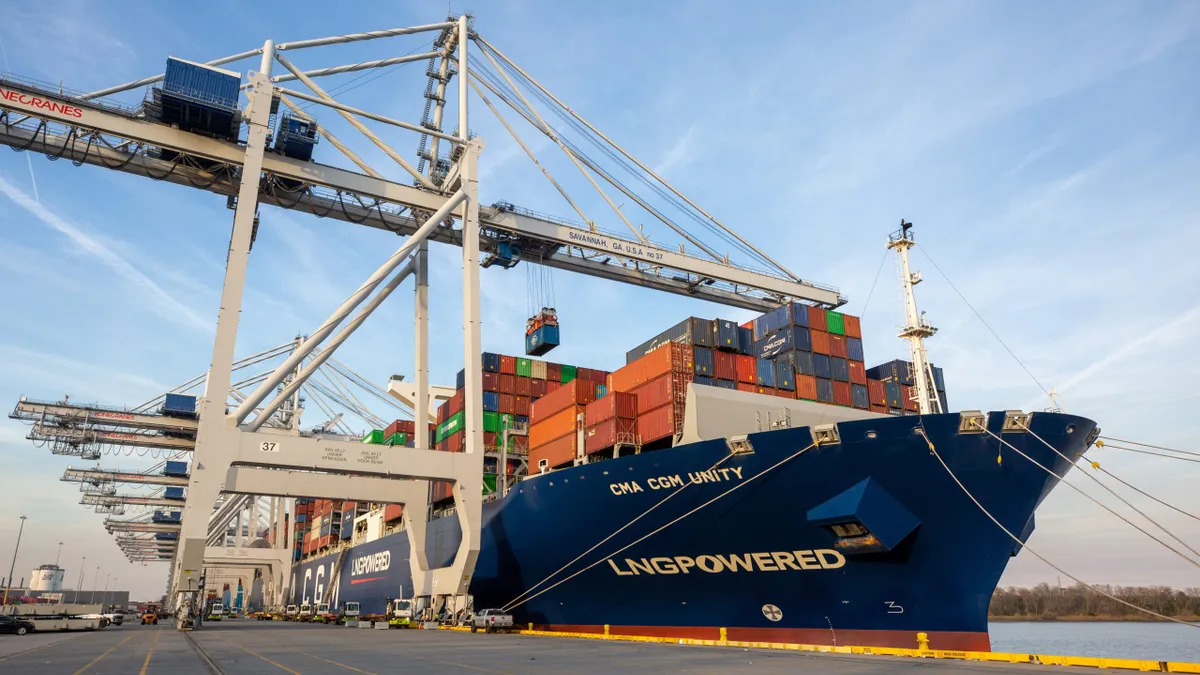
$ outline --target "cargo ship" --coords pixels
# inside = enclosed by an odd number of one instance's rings
[[[1094,421],[1057,412],[917,413],[919,405],[947,409],[942,371],[898,360],[866,369],[858,318],[793,302],[746,324],[690,318],[626,354],[627,365],[611,373],[494,354],[484,354],[485,500],[481,549],[469,589],[475,608],[506,608],[522,626],[564,631],[669,637],[916,648],[918,633],[926,633],[933,649],[987,651],[987,605],[1007,563],[1034,529],[1034,510],[1099,433]],[[408,542],[399,506],[307,502],[298,507],[296,560],[290,584],[291,603],[358,602],[364,614],[383,613],[390,598],[412,598]],[[450,563],[461,539],[448,484],[432,483],[426,549],[432,567]],[[462,451],[462,390],[440,407],[431,442],[445,451]],[[411,422],[369,434],[364,442],[411,444]],[[503,432],[528,422],[527,438]],[[495,449],[510,441],[501,459]]]

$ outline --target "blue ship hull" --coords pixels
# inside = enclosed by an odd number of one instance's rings
[[[958,414],[868,419],[839,423],[840,443],[813,447],[809,428],[784,429],[749,435],[753,453],[732,455],[723,438],[561,470],[524,481],[503,499],[485,504],[481,549],[470,589],[477,608],[503,607],[520,600],[512,610],[518,623],[571,631],[602,631],[607,624],[614,633],[717,639],[723,627],[729,639],[827,644],[916,647],[916,632],[928,632],[933,648],[988,650],[987,605],[1005,567],[1021,546],[980,511],[936,456],[1001,524],[1023,542],[1033,530],[1033,513],[1058,480],[987,434],[960,433]],[[360,601],[364,613],[382,613],[387,597],[412,597],[407,535],[402,532],[354,548],[344,559],[334,602]],[[1002,433],[1003,413],[990,414],[988,429],[1061,477],[1091,442],[1094,421],[1056,413],[1034,413],[1030,428],[1063,456],[1027,432]],[[292,603],[320,598],[337,555],[299,563],[293,570]],[[426,545],[431,566],[449,564],[460,539],[457,517],[431,521]]]

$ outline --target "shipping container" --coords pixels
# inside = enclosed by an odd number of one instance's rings
[[[605,397],[607,393],[607,386],[604,384],[596,384],[596,398],[599,399]]]
[[[870,402],[866,385],[856,384],[851,384],[851,397],[853,407],[866,410],[870,408]]]
[[[833,384],[832,380],[821,378],[816,378],[816,382],[817,400],[824,403],[833,403]]]
[[[813,354],[814,374],[817,378],[832,379],[832,370],[829,356],[821,354]]]
[[[826,322],[826,330],[831,334],[844,336],[845,332],[843,314],[832,310],[826,310],[825,314]]]
[[[452,492],[453,484],[448,481],[430,481],[430,502],[434,503],[446,500],[452,498],[453,494]]]
[[[883,382],[878,380],[868,378],[867,382],[869,402],[873,406],[879,405],[886,408],[887,404],[887,399],[886,390]]]
[[[415,423],[411,420],[396,420],[385,428],[384,433],[385,438],[391,437],[394,434],[403,432],[412,435],[415,431]]]
[[[518,416],[529,416],[531,412],[531,407],[532,401],[531,397],[525,396],[515,396],[514,404],[512,413]]]
[[[385,436],[384,444],[393,447],[404,447],[409,445],[409,434],[405,432],[397,432],[389,436]]]
[[[465,433],[456,433],[445,438],[446,447],[445,450],[449,452],[463,452],[465,447]]]
[[[481,386],[483,391],[499,392],[499,374],[494,372],[483,372],[481,375]]]
[[[737,381],[722,379],[715,379],[715,385],[719,388],[732,389],[730,390],[736,389]]]
[[[561,364],[555,363],[547,362],[546,366],[547,370],[546,375],[546,379],[548,382],[561,383]]]
[[[614,392],[585,406],[585,426],[591,427],[607,420],[615,418],[624,419],[635,419],[638,414],[638,397],[635,393],[621,392]]]
[[[505,355],[500,355],[501,373],[515,376],[516,372],[516,357]]]
[[[515,400],[516,398],[514,394],[498,394],[498,405],[496,410],[492,411],[501,413],[514,414],[516,413],[516,405]]]
[[[403,514],[403,506],[399,504],[389,504],[384,507],[384,518],[385,522],[392,522],[400,519]]]
[[[915,388],[904,385],[900,385],[903,402],[903,408],[907,411],[914,412],[918,410],[917,402],[915,399]]]
[[[828,331],[826,315],[826,310],[816,307],[811,306],[807,307],[808,321],[808,326],[814,331]]]
[[[561,375],[560,381],[564,384],[568,383],[576,379],[577,375],[577,370],[576,366],[563,364],[560,369]]]
[[[815,362],[816,356],[812,353],[799,351],[792,353],[790,360],[795,370],[798,374],[802,374],[816,376]]]
[[[456,390],[461,390],[465,388],[465,369],[460,369],[456,375]]]
[[[483,352],[482,357],[482,369],[486,372],[497,373],[501,372],[501,358],[499,354]]]
[[[518,396],[525,396],[527,397],[531,395],[531,378],[517,375],[514,381],[514,394]]]
[[[826,332],[813,329],[810,333],[813,353],[818,354],[830,355],[831,351],[830,334]]]
[[[643,445],[674,436],[682,431],[683,413],[683,407],[671,404],[662,406],[639,416],[637,422],[637,429],[639,441]]]
[[[722,379],[736,381],[737,377],[736,361],[737,356],[734,352],[726,351],[716,351],[713,353],[714,363],[714,374],[717,379]]]
[[[752,323],[755,341],[790,325],[809,327],[808,307],[798,302],[791,302],[783,305],[755,319]]]
[[[844,334],[849,337],[861,340],[862,336],[860,317],[845,314],[843,317],[844,327],[845,329]]]
[[[558,468],[564,466],[571,466],[578,454],[577,435],[571,434],[562,437],[553,442],[531,449],[529,453],[530,473],[535,475],[544,468],[549,469]]]
[[[849,382],[849,374],[848,361],[843,358],[831,357],[829,360],[830,364],[831,378],[837,381]]]
[[[576,419],[579,413],[583,411],[583,406],[571,405],[548,417],[538,419],[529,429],[530,448],[536,448],[544,444],[576,431],[578,425]]]
[[[713,346],[715,349],[734,352],[738,351],[740,343],[739,331],[736,322],[722,319],[715,319],[713,322]]]
[[[362,438],[362,443],[367,444],[382,444],[384,439],[384,431],[381,429],[369,430]]]
[[[775,388],[772,393],[777,397],[785,398],[790,399],[795,399],[796,397],[795,391],[792,389]]]
[[[756,385],[767,387],[775,387],[775,363],[766,359],[757,359]]]
[[[526,354],[532,356],[540,356],[546,354],[560,344],[560,330],[558,325],[542,325],[526,336],[525,345]]]
[[[189,475],[188,461],[166,461],[162,473],[167,476],[185,477]]]
[[[757,358],[773,358],[778,355],[795,349],[794,338],[794,332],[790,326],[766,336],[755,343],[754,354]]]
[[[592,426],[588,427],[585,432],[585,450],[588,455],[612,447],[617,443],[635,444],[637,440],[637,418],[610,418]]]
[[[168,57],[162,88],[163,92],[181,99],[230,112],[237,110],[240,92],[241,78],[239,73],[174,57]]]
[[[795,382],[794,378],[795,374],[793,367],[789,364],[785,363],[777,363],[775,366],[775,387],[782,390],[793,391],[795,388]]]
[[[516,376],[511,374],[501,374],[499,377],[499,392],[502,394],[515,394],[516,382]]]
[[[533,403],[531,417],[534,424],[549,417],[570,406],[578,405],[583,406],[595,400],[595,388],[591,383],[580,380],[574,380],[549,393]]]
[[[752,328],[742,327],[738,327],[739,339],[738,354],[753,354],[754,333]]]
[[[164,498],[169,499],[178,499],[180,500],[185,499],[184,488],[182,487],[166,487],[164,490]]]
[[[834,403],[837,405],[849,407],[853,404],[851,385],[847,382],[843,382],[835,380],[832,383]]]
[[[942,406],[942,412],[949,412],[953,409],[950,408],[946,398],[946,391],[938,391],[937,393]]]
[[[817,379],[811,375],[803,374],[795,374],[795,383],[796,397],[799,399],[814,401],[818,399],[817,390]]]
[[[756,388],[757,393],[764,395],[775,396],[776,392],[775,388],[771,387],[766,387],[760,386]]]
[[[532,369],[531,360],[527,358],[519,357],[515,359],[515,374],[519,377],[529,378],[532,374]]]
[[[642,384],[657,378],[669,372],[693,372],[693,347],[676,343],[668,343],[610,374],[607,380],[608,391],[631,391]]]
[[[738,382],[736,386],[738,391],[751,392],[757,392],[758,386],[752,383]]]
[[[626,364],[631,363],[667,343],[674,342],[682,344],[709,347],[714,346],[714,329],[712,321],[690,317],[629,351],[626,355]]]
[[[867,380],[865,366],[861,361],[848,360],[849,377],[850,383],[866,386]]]
[[[757,362],[754,356],[747,355],[737,355],[735,361],[736,381],[743,383],[755,384],[756,380],[756,374]]]
[[[530,377],[537,380],[545,380],[547,375],[547,365],[545,361],[535,359],[531,359],[530,370]]]
[[[465,403],[465,392],[462,390],[458,390],[448,399],[447,403],[449,407],[448,414],[451,416],[463,410]]]
[[[829,340],[830,348],[829,352],[830,356],[846,359],[848,356],[848,347],[845,337],[841,335],[829,334]]]
[[[196,409],[197,397],[192,395],[179,394],[175,393],[167,393],[164,397],[164,403],[162,408],[165,415],[172,416],[194,417],[198,411]]]
[[[715,373],[713,350],[706,347],[695,346],[693,350],[694,373],[698,376],[714,377]]]
[[[715,387],[716,385],[716,379],[711,377],[700,375],[696,375],[693,379],[693,383],[697,385]]]
[[[441,442],[451,435],[456,434],[463,430],[464,420],[464,412],[459,412],[450,416],[438,426],[436,434],[436,441]]]
[[[934,388],[938,391],[944,391],[946,390],[943,371],[940,367],[932,366]]]
[[[498,413],[484,412],[482,416],[482,421],[483,431],[488,432],[500,432],[507,428],[513,428],[515,421],[515,415],[508,413]]]
[[[631,393],[636,395],[638,415],[644,414],[653,409],[672,403],[682,406],[686,399],[687,385],[694,380],[690,373],[680,372],[669,372],[634,389]]]
[[[548,390],[548,380],[542,379],[531,379],[530,384],[530,398],[535,399],[540,398],[546,394]]]
[[[484,411],[500,411],[500,394],[489,391],[484,391],[482,395],[482,407]]]
[[[902,409],[904,405],[900,382],[892,381],[884,381],[885,388],[886,404],[889,409]]]

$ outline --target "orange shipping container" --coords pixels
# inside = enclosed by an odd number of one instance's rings
[[[861,339],[862,335],[860,317],[844,314],[843,316],[844,330],[846,337]]]
[[[871,404],[870,408],[871,412],[883,414],[888,414],[888,409],[886,405],[881,405]]]
[[[669,372],[692,372],[692,346],[671,342],[660,347],[609,375],[607,382],[609,391],[630,391],[642,384],[655,379]]]
[[[758,388],[755,384],[743,382],[738,382],[736,386],[738,391],[749,392],[756,393]]]
[[[594,383],[576,379],[559,387],[540,398],[532,404],[532,420],[535,424],[556,414],[569,406],[588,404],[596,399],[596,387]]]
[[[849,382],[843,382],[835,380],[832,384],[833,386],[833,401],[836,405],[845,406],[852,406],[852,397],[851,386]]]
[[[565,435],[574,433],[577,429],[576,422],[577,415],[583,411],[583,407],[573,405],[547,418],[542,419],[531,425],[529,431],[529,442],[531,448],[535,448],[560,438]]]
[[[873,379],[868,379],[867,383],[868,389],[868,396],[871,407],[878,405],[884,407],[886,413],[887,402],[885,385],[882,381]]]
[[[594,426],[588,428],[585,432],[585,445],[586,453],[591,454],[612,447],[618,442],[634,442],[637,431],[637,419],[610,418]]]
[[[748,383],[753,384],[756,382],[757,370],[757,361],[754,356],[746,355],[736,355],[736,381],[740,383]]]
[[[682,431],[683,413],[683,406],[665,405],[639,416],[637,423],[637,430],[640,443],[645,444],[672,436]]]
[[[500,372],[504,374],[515,375],[516,373],[516,358],[512,356],[508,356],[502,355],[500,358]]]
[[[830,334],[822,330],[811,330],[812,348],[813,353],[819,354],[830,355],[831,346],[830,341]]]
[[[403,505],[397,504],[387,504],[384,509],[384,518],[386,522],[391,522],[397,520],[403,516]]]
[[[851,383],[863,385],[867,385],[867,379],[865,371],[865,365],[863,362],[850,360],[848,361],[849,377]]]
[[[810,329],[822,331],[828,331],[825,310],[822,308],[808,305],[807,309]]]
[[[826,334],[829,342],[829,355],[840,358],[848,358],[847,343],[844,335]]]
[[[815,376],[799,374],[795,375],[795,383],[797,398],[805,400],[816,401],[818,397],[817,392],[816,380]]]
[[[564,437],[531,450],[529,454],[530,470],[534,473],[539,472],[541,468],[541,463],[544,459],[547,468],[554,468],[566,465],[571,465],[578,452],[577,437],[573,434]]]
[[[914,388],[906,385],[900,385],[903,404],[905,410],[912,412],[916,412],[918,409],[917,403],[914,398]]]
[[[642,415],[651,410],[672,403],[682,406],[685,402],[686,398],[687,385],[692,381],[693,377],[692,373],[676,372],[670,372],[640,386],[631,392],[637,396],[637,403],[638,415]]]
[[[622,392],[613,392],[587,405],[585,409],[585,427],[591,427],[611,418],[634,419],[638,413],[637,397],[634,393]]]
[[[774,390],[774,396],[785,398],[794,399],[796,398],[795,391],[781,388],[778,388]]]

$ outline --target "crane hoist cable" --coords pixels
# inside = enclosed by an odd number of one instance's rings
[[[1137,611],[1168,621],[1200,629],[1200,623],[1195,623],[1164,615],[1128,602],[1084,581],[1055,564],[1030,547],[1027,543],[1023,542],[999,521],[971,492],[954,473],[940,455],[926,433],[921,417],[920,425],[917,430],[927,444],[930,451],[953,480],[964,493],[987,518],[1017,544],[1051,568],[1089,590]]]

